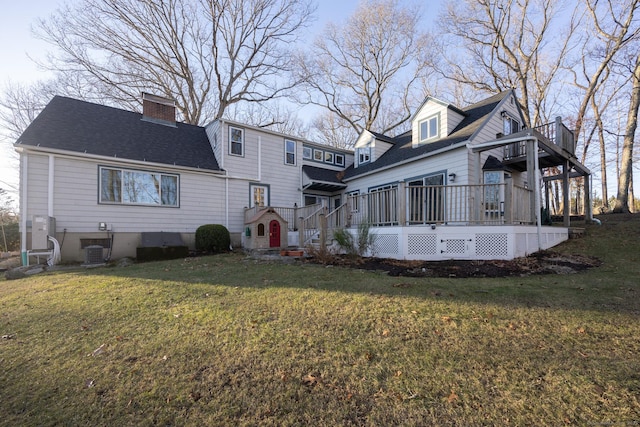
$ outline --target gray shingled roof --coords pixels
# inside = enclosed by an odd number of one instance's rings
[[[18,139],[16,146],[30,146],[125,159],[197,168],[216,171],[220,170],[203,127],[177,122],[175,127],[142,120],[142,114],[59,96],[55,96]]]
[[[413,148],[411,130],[393,138],[385,137],[385,142],[391,142],[393,146],[375,161],[358,167],[350,166],[345,172],[345,180],[402,162],[409,161],[413,158],[418,158],[424,155],[468,140],[473,134],[481,126],[496,107],[512,90],[507,90],[460,110],[465,116],[455,129],[446,137],[436,141]]]

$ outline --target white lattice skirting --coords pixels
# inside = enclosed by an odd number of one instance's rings
[[[425,260],[465,259],[478,260],[501,259],[507,260],[528,255],[535,252],[552,247],[568,239],[568,228],[542,226],[539,233],[536,226],[513,226],[501,225],[499,226],[438,226],[434,228],[428,226],[386,227],[374,228],[370,230],[377,235],[374,250],[367,255],[396,259]]]

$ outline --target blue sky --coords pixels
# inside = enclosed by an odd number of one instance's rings
[[[48,73],[40,69],[33,60],[44,61],[49,45],[33,37],[31,29],[39,18],[46,18],[60,6],[64,4],[64,0],[30,0],[16,1],[2,0],[2,11],[0,15],[0,39],[2,43],[2,61],[0,61],[0,87],[4,87],[9,82],[16,84],[28,84],[48,77]],[[358,0],[317,0],[318,5],[316,22],[310,30],[311,34],[318,33],[328,21],[341,22],[353,13],[358,4]],[[18,179],[17,166],[15,162],[10,161],[11,147],[4,143],[0,148],[0,187],[4,188],[6,183],[17,185]],[[425,25],[430,24],[443,0],[428,0],[423,3],[415,1],[423,4]],[[78,0],[67,0],[71,3]],[[406,3],[414,3],[409,0]]]

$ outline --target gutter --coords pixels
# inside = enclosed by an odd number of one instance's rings
[[[227,171],[201,168],[162,163],[142,161],[118,157],[111,157],[107,156],[61,150],[29,146],[14,145],[15,151],[20,153],[27,152],[38,153],[55,154],[57,157],[78,160],[86,159],[97,160],[107,162],[111,162],[124,163],[129,165],[133,165],[169,169],[199,173],[225,175]]]
[[[379,168],[348,178],[343,178],[343,181],[346,182],[352,181],[372,174],[380,172],[397,167],[398,166],[410,163],[421,160],[426,158],[444,153],[460,147],[464,144],[464,145],[468,146],[468,139],[449,146],[441,148],[441,149],[426,153],[420,156],[414,157]]]

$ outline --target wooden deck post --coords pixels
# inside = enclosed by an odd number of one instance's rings
[[[538,154],[535,150],[536,145],[534,140],[526,140],[526,159],[527,177],[527,181],[533,185],[533,189],[538,188],[536,184],[537,179],[535,166],[536,158]],[[541,212],[536,212],[536,192],[535,190],[531,192],[530,207],[531,217],[534,222],[536,222],[536,218],[538,218]]]
[[[298,217],[297,219],[298,225],[297,223],[298,232],[299,244],[298,246],[302,248],[304,245],[304,238],[305,234],[304,227],[304,217]]]
[[[513,180],[510,176],[505,178],[505,183],[504,206],[504,224],[512,224],[514,215],[513,214],[513,209],[515,205],[513,202]]]
[[[590,194],[591,191],[590,186],[589,175],[583,175],[584,185],[584,202],[585,210],[584,214],[586,222],[591,222],[593,219],[593,213]]]
[[[406,186],[404,182],[399,182],[397,190],[398,191],[397,198],[397,207],[396,205],[398,224],[401,225],[406,225]]]
[[[326,247],[327,233],[327,221],[325,213],[320,213],[319,216],[320,234],[319,232],[320,247],[322,248]]]
[[[569,171],[570,167],[569,162],[565,160],[563,165],[562,172],[562,180],[563,202],[563,226],[568,227],[570,226],[570,206],[569,183]]]

